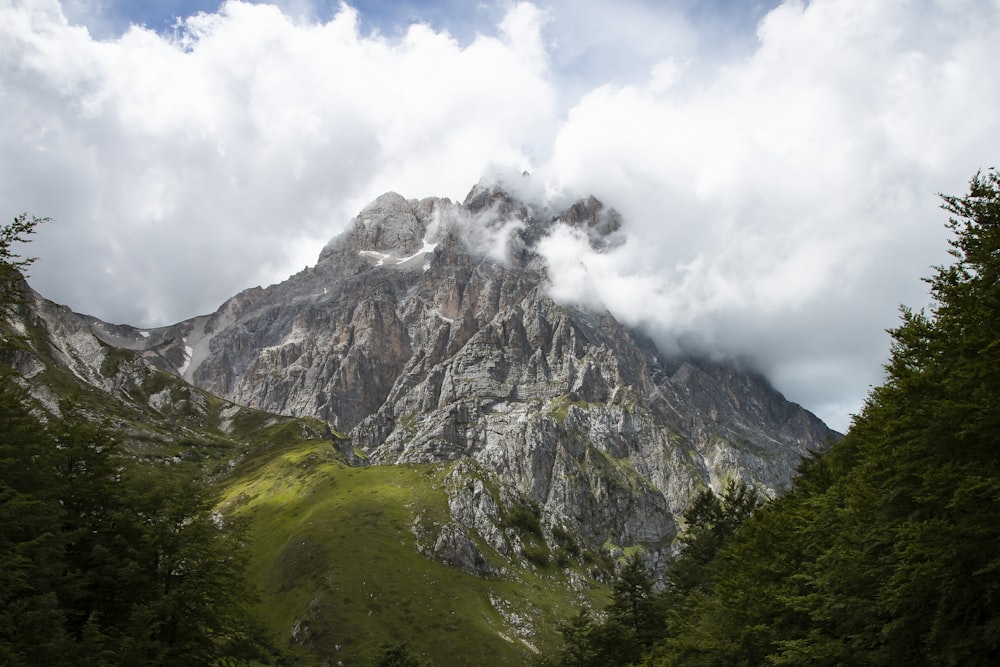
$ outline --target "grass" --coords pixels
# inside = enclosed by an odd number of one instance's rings
[[[426,537],[420,540],[425,551],[432,549],[437,530],[450,519],[443,482],[450,464],[348,467],[333,453],[329,442],[307,442],[279,451],[269,450],[247,460],[224,484],[221,505],[229,512],[249,517],[252,527],[252,577],[263,593],[261,611],[267,623],[278,635],[305,646],[316,658],[353,665],[370,663],[385,642],[406,642],[413,651],[437,665],[527,665],[535,648],[545,648],[554,642],[556,622],[571,615],[579,603],[605,599],[606,591],[600,584],[581,591],[574,588],[565,572],[549,567],[539,571],[507,562],[508,577],[477,578],[420,553],[412,525],[417,521]],[[507,619],[512,612],[535,623],[537,633],[521,638]]]
[[[557,622],[572,615],[579,605],[603,606],[608,588],[593,581],[569,559],[553,563],[534,510],[523,507],[513,522],[544,568],[503,557],[475,537],[478,548],[503,577],[478,578],[433,558],[434,542],[442,526],[450,520],[444,479],[456,464],[348,467],[341,451],[344,436],[317,420],[280,417],[243,408],[233,414],[224,433],[222,414],[231,404],[192,388],[172,374],[149,368],[128,350],[109,353],[97,371],[119,389],[109,393],[78,378],[58,361],[40,326],[30,326],[23,348],[32,350],[46,367],[31,383],[44,385],[55,395],[70,399],[86,414],[107,420],[132,462],[168,463],[189,455],[179,466],[194,466],[212,474],[222,509],[249,519],[252,579],[261,592],[260,613],[274,634],[302,650],[303,659],[293,664],[369,664],[386,642],[406,642],[414,652],[438,666],[468,664],[491,666],[529,664],[535,650],[550,647],[557,639]],[[499,499],[497,485],[472,462],[465,462],[469,474],[482,477],[490,492]],[[150,396],[168,389],[171,400],[158,410],[148,405]],[[533,622],[535,633],[519,633],[516,617]]]
[[[567,417],[571,407],[587,408],[589,405],[587,402],[573,399],[570,395],[566,394],[552,400],[548,406],[546,411],[560,422],[564,421]]]

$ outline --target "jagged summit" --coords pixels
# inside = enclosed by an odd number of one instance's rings
[[[372,463],[473,459],[509,486],[598,542],[642,543],[654,550],[667,548],[675,533],[674,519],[696,489],[736,476],[775,491],[788,483],[801,457],[833,435],[817,418],[784,399],[762,377],[699,359],[663,357],[650,342],[608,314],[557,304],[547,295],[547,266],[536,250],[538,242],[562,223],[586,234],[595,248],[614,244],[623,226],[621,216],[591,196],[559,210],[518,199],[510,190],[494,184],[478,184],[461,204],[438,198],[415,200],[389,192],[367,205],[323,251],[316,266],[270,288],[241,293],[210,317],[181,323],[162,336],[174,339],[154,351],[187,364],[174,366],[198,386],[238,403],[285,414],[316,416],[351,434],[351,447]]]
[[[395,192],[384,193],[362,209],[344,232],[331,240],[320,254],[319,263],[348,261],[347,254],[355,253],[379,266],[427,269],[431,253],[439,246],[482,257],[525,265],[537,256],[535,249],[539,241],[551,232],[554,225],[565,224],[585,233],[593,248],[599,250],[612,247],[621,241],[616,234],[622,227],[622,216],[592,196],[581,199],[563,210],[553,210],[550,205],[525,203],[500,183],[480,183],[473,187],[461,204],[443,198],[407,199]]]

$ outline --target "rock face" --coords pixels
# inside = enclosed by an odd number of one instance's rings
[[[788,484],[802,456],[837,436],[813,415],[784,399],[762,376],[696,358],[664,358],[650,341],[607,314],[558,304],[547,295],[547,264],[534,248],[558,225],[569,225],[599,251],[619,243],[620,216],[592,197],[558,211],[523,203],[502,188],[476,186],[461,205],[444,199],[407,200],[393,192],[379,197],[322,251],[317,264],[272,287],[244,290],[214,313],[148,332],[83,318],[67,326],[64,355],[86,376],[113,348],[130,349],[200,388],[240,405],[286,415],[318,417],[351,436],[347,451],[360,465],[465,460],[464,477],[448,482],[452,524],[427,545],[437,556],[480,575],[493,572],[480,551],[485,547],[505,558],[521,556],[525,546],[503,518],[512,507],[536,507],[545,539],[567,534],[593,548],[642,545],[653,560],[669,551],[678,529],[676,521],[696,491],[737,477],[773,494]]]
[[[289,415],[319,417],[348,434],[363,461],[382,464],[470,459],[503,494],[536,502],[547,530],[558,525],[593,545],[643,545],[652,554],[666,552],[677,531],[676,519],[699,488],[718,488],[730,476],[753,482],[772,494],[788,484],[801,457],[836,435],[806,410],[785,400],[763,377],[722,364],[688,358],[663,358],[651,342],[607,314],[557,304],[546,293],[547,266],[534,247],[557,225],[571,225],[597,249],[615,245],[621,218],[592,197],[559,211],[525,204],[501,188],[476,186],[462,205],[443,199],[407,200],[393,192],[379,197],[321,252],[318,263],[275,286],[247,290],[228,301],[215,313],[128,339],[129,346],[155,354],[194,385],[242,405]],[[509,547],[490,533],[501,497],[484,500],[481,494],[455,494],[453,517],[499,551]],[[437,549],[459,560],[472,558],[457,529],[442,537]]]
[[[336,441],[327,425],[311,420],[266,414],[216,398],[178,377],[174,363],[183,365],[185,357],[174,357],[174,344],[161,334],[122,325],[111,325],[51,302],[32,290],[22,277],[16,287],[21,299],[0,316],[0,374],[20,386],[32,400],[31,408],[42,420],[63,416],[66,407],[78,418],[86,418],[110,427],[123,455],[152,464],[176,464],[193,461],[212,476],[230,469],[259,443],[270,441],[269,429],[281,429],[283,442],[291,443],[312,439]]]

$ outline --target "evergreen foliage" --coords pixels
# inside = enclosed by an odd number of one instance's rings
[[[560,651],[541,660],[540,664],[546,667],[602,667],[608,665],[639,664],[670,636],[673,625],[681,622],[683,615],[693,610],[683,611],[686,605],[698,601],[696,593],[707,589],[710,581],[709,564],[721,544],[760,507],[762,501],[756,491],[745,484],[730,481],[719,497],[709,489],[699,494],[685,514],[688,530],[682,541],[682,553],[671,565],[665,588],[657,592],[640,553],[634,554],[622,565],[612,586],[612,600],[605,610],[601,621],[596,620],[587,609],[582,609],[560,628],[564,642]]]
[[[223,526],[213,517],[205,484],[184,473],[124,466],[108,430],[68,408],[64,417],[45,423],[29,411],[29,399],[9,375],[0,379],[0,614],[0,664],[11,665],[210,665],[225,658],[247,660],[268,653],[267,635],[249,611],[255,599],[244,577],[243,537],[238,527]]]
[[[934,301],[928,313],[903,309],[900,326],[890,332],[894,340],[885,383],[873,391],[847,436],[826,455],[806,462],[792,491],[750,521],[724,544],[710,564],[712,585],[683,602],[687,612],[676,632],[658,651],[660,665],[818,664],[911,665],[991,665],[1000,661],[1000,522],[996,519],[1000,491],[1000,423],[1000,179],[995,171],[973,178],[968,196],[943,198],[951,217],[953,265],[938,268],[928,281]]]
[[[385,645],[373,664],[373,667],[429,667],[428,663],[422,662],[413,654],[406,642],[400,643]]]
[[[670,566],[665,594],[667,608],[665,636],[643,656],[643,666],[858,665],[986,666],[1000,664],[1000,302],[1000,174],[992,171],[975,175],[965,197],[942,197],[950,218],[952,265],[937,267],[928,281],[934,304],[924,313],[903,308],[900,326],[890,331],[894,341],[884,384],[872,391],[847,436],[825,453],[805,461],[791,490],[755,512],[757,501],[730,488],[728,517],[724,500],[702,495],[691,507],[682,555]],[[591,665],[593,639],[599,626],[583,613],[565,626],[566,650],[552,665]]]

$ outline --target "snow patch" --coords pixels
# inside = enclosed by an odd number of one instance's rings
[[[365,257],[377,260],[377,266],[382,266],[387,259],[395,259],[390,255],[374,251],[367,250],[363,250],[359,252],[359,256]]]
[[[428,242],[425,238],[421,249],[411,255],[404,257],[397,257],[393,255],[371,250],[362,250],[358,252],[360,256],[376,260],[379,267],[388,264],[398,266],[416,259],[425,257],[434,251],[438,244]],[[430,266],[430,261],[423,263],[423,270],[428,270]]]
[[[214,316],[200,316],[192,322],[192,329],[184,340],[186,352],[190,359],[180,371],[181,375],[189,382],[193,381],[193,375],[202,362],[210,355],[210,346],[215,334],[204,331],[209,320],[213,322],[214,331],[221,331],[235,323],[236,319],[229,310],[225,310]]]
[[[437,246],[437,243],[430,243],[425,239],[424,239],[422,248],[415,253],[407,257],[399,259],[396,263],[401,264],[416,258],[424,256],[434,251]]]
[[[138,334],[144,338],[148,338],[150,336],[150,332],[148,331],[139,331]]]
[[[185,345],[184,348],[185,355],[185,359],[181,366],[178,370],[179,375],[184,376],[189,366],[190,366],[194,351],[192,347]],[[184,341],[186,344],[187,340],[185,337]]]

